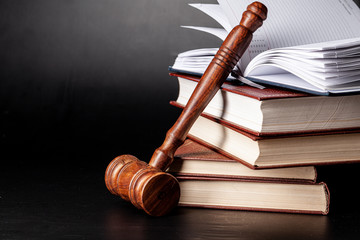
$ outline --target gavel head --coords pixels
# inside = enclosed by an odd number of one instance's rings
[[[105,175],[105,182],[107,187],[110,192],[121,197],[125,200],[130,201],[135,206],[140,209],[143,209],[148,214],[152,216],[162,216],[170,212],[178,203],[180,195],[180,188],[177,179],[171,175],[151,166],[131,155],[121,155],[113,160],[107,167]]]

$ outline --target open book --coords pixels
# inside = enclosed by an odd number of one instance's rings
[[[234,73],[235,78],[246,78],[254,81],[322,95],[360,92],[360,8],[351,0],[279,0],[275,1],[267,0],[262,0],[269,10],[268,17],[263,26],[255,33],[251,44],[235,68]],[[218,4],[189,4],[216,20],[223,28],[218,28],[187,26],[184,27],[202,31],[212,34],[224,40],[233,27],[239,24],[242,14],[251,0],[218,0]],[[199,75],[203,74],[218,48],[207,48],[189,51],[179,54],[170,71],[190,73]]]

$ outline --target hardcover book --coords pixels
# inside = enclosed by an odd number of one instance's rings
[[[250,180],[242,180],[196,177],[178,177],[181,189],[181,193],[179,202],[179,206],[210,208],[241,210],[281,212],[297,213],[320,214],[326,215],[329,211],[329,192],[325,183],[317,183],[313,184],[303,183],[273,182],[265,182]]]
[[[267,168],[332,164],[360,162],[360,131],[318,133],[299,135],[286,135],[273,137],[259,137],[243,131],[232,126],[221,124],[214,119],[210,119],[206,117],[200,116],[189,131],[188,137],[212,148],[223,154],[239,161],[252,168]]]
[[[215,118],[219,121],[251,133],[258,136],[265,136],[291,134],[298,134],[316,132],[325,132],[337,130],[343,130],[360,129],[360,95],[329,96],[316,96],[298,92],[286,90],[274,87],[269,87],[261,89],[245,85],[240,85],[235,82],[228,82],[223,84],[221,89],[213,98],[205,109],[202,114]],[[186,105],[200,78],[195,76],[171,73],[170,75],[177,77],[179,84],[179,93],[176,102],[171,102],[172,105],[182,107]]]

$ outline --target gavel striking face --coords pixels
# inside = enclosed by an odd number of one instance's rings
[[[193,124],[219,89],[241,57],[251,42],[253,32],[261,26],[267,15],[267,9],[262,3],[254,2],[248,6],[242,17],[240,24],[231,31],[219,49],[217,53],[203,75],[187,104],[176,122],[168,132],[163,143],[154,153],[148,164],[131,155],[122,155],[116,158],[108,165],[105,175],[105,182],[107,187],[110,192],[121,197],[130,202],[138,208],[153,216],[161,216],[170,212],[178,203],[180,196],[180,188],[177,179],[168,173],[165,172],[172,162],[175,151],[184,141],[189,131]]]

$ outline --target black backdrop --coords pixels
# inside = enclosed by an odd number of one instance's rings
[[[98,218],[108,211],[119,214],[125,214],[135,224],[145,225],[146,234],[148,220],[143,215],[108,193],[104,186],[103,175],[106,167],[113,157],[129,152],[143,160],[148,161],[155,148],[161,145],[167,131],[175,121],[180,112],[168,104],[169,100],[176,100],[178,88],[176,79],[168,76],[168,69],[179,52],[202,47],[218,47],[221,41],[207,34],[180,28],[181,25],[217,26],[206,16],[186,4],[199,1],[134,0],[0,0],[0,108],[1,112],[0,189],[0,235],[9,240],[18,235],[30,240],[28,232],[49,239],[46,231],[64,226],[62,222],[69,222],[67,229],[71,233],[84,231],[84,236],[101,235]],[[325,230],[327,234],[334,234],[341,239],[358,239],[360,206],[353,192],[358,181],[359,164],[318,167],[319,180],[327,182],[331,193],[330,212]],[[205,211],[182,211],[174,219],[180,230],[190,235],[197,231],[198,225],[194,225],[193,231],[187,232],[187,221],[182,224],[180,215],[191,218],[195,216],[202,218],[198,223],[204,222],[204,229],[207,234],[206,213],[218,216],[219,212]],[[248,215],[258,218],[254,224],[246,225],[258,232],[258,220],[264,217],[292,218],[295,230],[300,216],[286,215],[267,215],[236,212],[230,213],[221,212],[227,222],[229,216]],[[237,237],[242,230],[236,223],[230,228]],[[302,232],[308,234],[307,228],[301,228],[293,233]],[[169,226],[164,232],[173,233],[173,226]],[[283,227],[271,230],[282,233]],[[217,236],[222,233],[216,224]],[[324,218],[310,218],[316,222]]]
[[[63,156],[57,164],[66,166],[73,165],[103,167],[116,155],[130,153],[148,161],[154,149],[161,145],[167,131],[175,121],[180,112],[169,105],[169,101],[176,99],[178,90],[177,79],[168,75],[168,66],[172,64],[177,54],[184,51],[204,47],[218,47],[222,42],[215,37],[205,33],[181,28],[180,25],[219,26],[206,15],[186,4],[193,2],[212,3],[216,0],[197,1],[179,0],[170,2],[165,0],[120,0],[0,0],[0,78],[1,142],[3,156],[10,156],[3,161],[5,166],[35,166],[48,165],[48,155]],[[73,158],[78,155],[79,159],[73,162]],[[15,160],[12,156],[19,156]]]
[[[206,34],[180,28],[180,25],[198,24],[208,26],[212,24],[208,17],[186,4],[193,1],[140,0],[100,0],[0,0],[0,75],[1,141],[7,153],[28,156],[13,164],[38,166],[48,161],[47,157],[50,153],[64,156],[59,164],[66,163],[69,155],[99,154],[99,159],[95,161],[82,158],[75,162],[71,159],[71,164],[104,165],[116,155],[125,153],[142,154],[147,162],[154,149],[162,143],[166,132],[176,120],[179,112],[168,104],[170,100],[176,99],[178,88],[176,79],[169,76],[167,68],[171,65],[179,52],[202,47],[217,47],[221,42],[215,37]],[[137,145],[142,147],[139,152]]]
[[[218,47],[222,41],[208,34],[179,27],[183,25],[219,26],[206,15],[186,4],[193,2],[214,3],[216,0],[197,1],[179,0],[170,2],[165,0],[100,0],[0,0],[0,59],[1,163],[3,172],[23,170],[30,171],[35,175],[39,172],[46,172],[59,170],[76,171],[79,167],[103,172],[111,159],[120,154],[130,153],[148,162],[154,150],[163,142],[166,132],[172,125],[180,114],[179,110],[169,105],[169,101],[177,99],[178,85],[176,78],[168,76],[168,66],[172,64],[177,54],[184,51],[204,47]],[[326,182],[339,182],[330,176],[336,174],[338,179],[344,176],[356,178],[357,166],[327,166],[323,173],[321,167],[319,177],[325,177]]]

